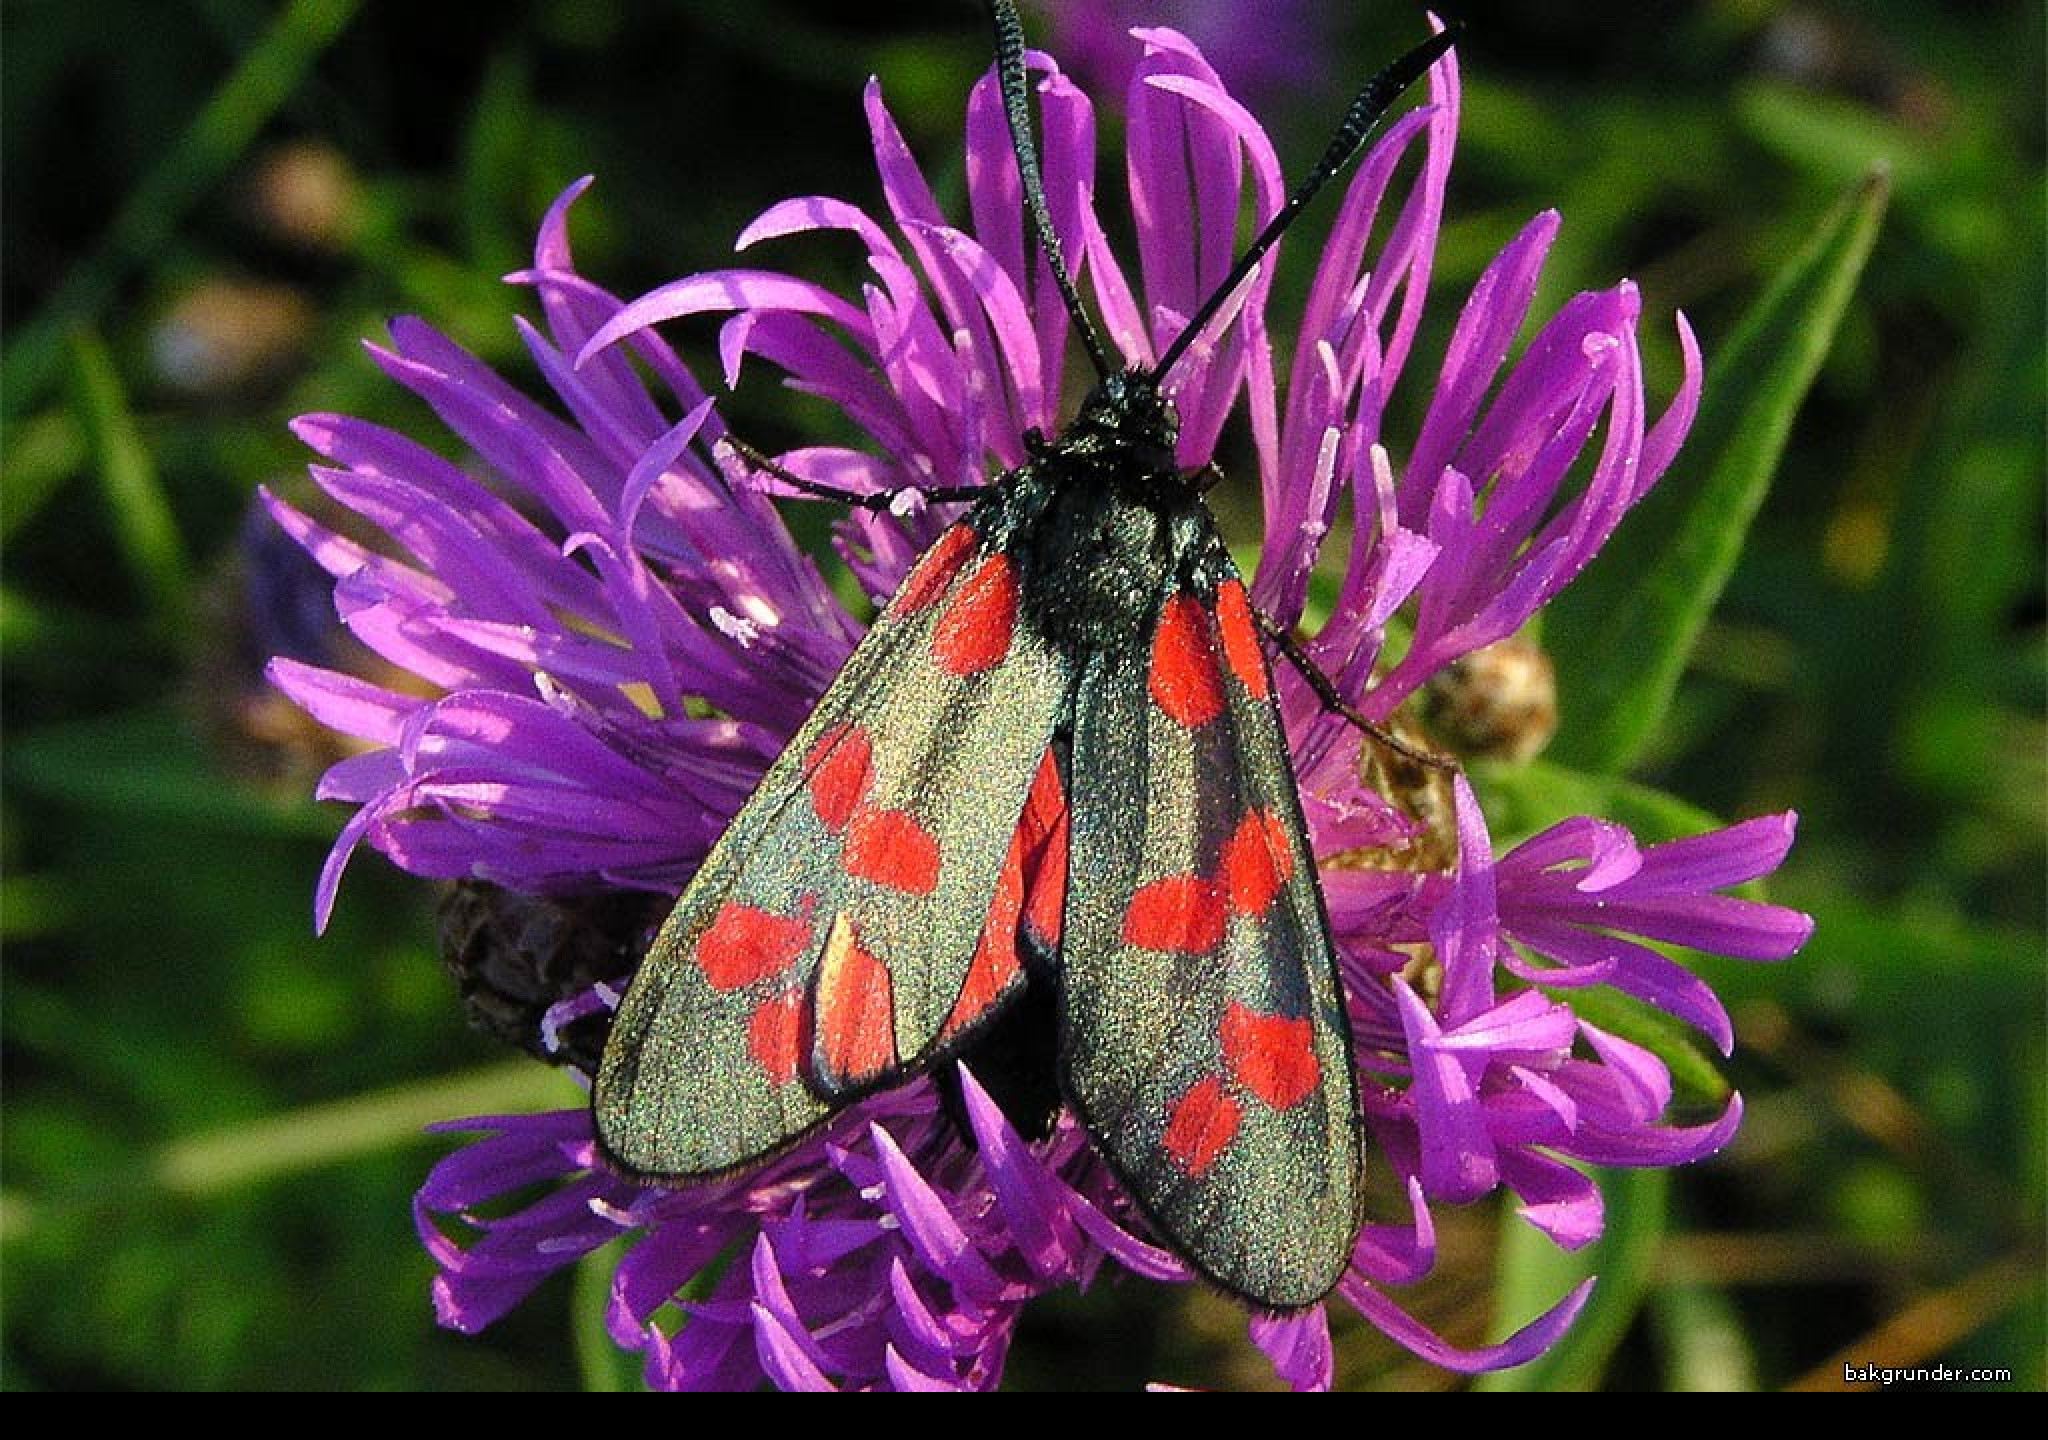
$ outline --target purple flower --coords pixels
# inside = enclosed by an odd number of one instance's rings
[[[697,273],[623,305],[576,272],[566,236],[574,186],[547,215],[528,271],[545,323],[520,328],[557,407],[525,398],[422,322],[403,319],[373,356],[476,455],[476,475],[381,427],[335,415],[300,420],[321,487],[390,537],[389,551],[366,549],[273,498],[276,517],[332,574],[343,620],[373,650],[423,683],[402,691],[280,658],[274,680],[315,717],[373,747],[329,771],[320,794],[355,805],[317,892],[324,918],[347,857],[364,841],[410,872],[551,894],[624,887],[674,894],[856,643],[862,627],[787,533],[758,476],[726,455],[710,399],[652,325],[714,314],[727,385],[756,362],[843,411],[863,443],[799,448],[776,458],[799,477],[859,491],[972,484],[1025,459],[1025,433],[1060,426],[1069,323],[1021,223],[1019,180],[993,82],[984,79],[967,105],[967,224],[944,215],[874,85],[865,100],[886,213],[816,196],[776,204],[740,237],[745,250],[800,232],[833,231],[864,250],[873,279],[851,296],[763,267]],[[1644,400],[1632,286],[1574,297],[1510,360],[1558,219],[1539,216],[1491,264],[1465,303],[1416,435],[1383,435],[1387,399],[1412,362],[1458,121],[1457,70],[1448,58],[1432,71],[1430,103],[1395,120],[1347,184],[1299,314],[1269,314],[1270,265],[1174,373],[1183,466],[1207,463],[1229,418],[1246,415],[1266,516],[1254,593],[1268,613],[1297,623],[1318,560],[1342,564],[1341,595],[1309,647],[1356,705],[1381,718],[1458,657],[1513,633],[1581,569],[1673,458],[1699,395],[1699,356],[1681,320],[1685,379],[1654,420]],[[1462,777],[1445,804],[1452,868],[1356,868],[1355,855],[1399,852],[1429,826],[1362,777],[1362,738],[1286,671],[1276,678],[1349,993],[1372,1157],[1401,1180],[1406,1212],[1373,1217],[1335,1294],[1397,1342],[1455,1371],[1518,1364],[1552,1344],[1584,1302],[1582,1286],[1501,1346],[1463,1351],[1430,1333],[1389,1297],[1436,1266],[1435,1209],[1508,1189],[1528,1222],[1569,1248],[1599,1235],[1599,1191],[1574,1163],[1663,1166],[1710,1154],[1735,1130],[1739,1102],[1696,1125],[1666,1123],[1673,1081],[1655,1054],[1576,1015],[1573,991],[1598,983],[1691,1024],[1727,1051],[1729,1020],[1710,991],[1654,942],[1765,960],[1791,954],[1809,931],[1805,916],[1719,892],[1775,869],[1792,838],[1789,814],[1649,848],[1602,820],[1570,820],[1497,857]],[[548,1274],[624,1234],[609,1323],[658,1387],[986,1388],[1000,1379],[1017,1310],[1036,1294],[1117,1274],[1187,1281],[1069,1117],[1028,1143],[967,1074],[954,1108],[924,1079],[857,1103],[796,1148],[729,1180],[666,1190],[629,1181],[599,1164],[585,1112],[464,1121],[486,1135],[437,1165],[417,1201],[443,1322],[470,1331],[496,1320]],[[1125,158],[1138,270],[1127,272],[1097,219],[1091,104],[1047,59],[1034,56],[1049,208],[1110,341],[1132,364],[1150,363],[1231,263],[1242,203],[1270,213],[1284,194],[1273,147],[1190,42],[1171,30],[1137,31]],[[872,597],[887,596],[945,520],[913,503],[841,521],[837,549]],[[1251,1338],[1295,1386],[1326,1386],[1333,1370],[1324,1309],[1251,1319]],[[603,1005],[603,988],[558,1006],[562,1024]],[[1349,554],[1323,556],[1349,507]]]

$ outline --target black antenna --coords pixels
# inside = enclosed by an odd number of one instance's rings
[[[1052,224],[1043,191],[1043,183],[1029,114],[1023,28],[1012,0],[988,0],[994,32],[998,78],[1030,220],[1040,248],[1048,262],[1061,296],[1099,377],[1105,379],[1119,370],[1083,305]]]
[[[1315,195],[1351,161],[1392,103],[1454,45],[1463,27],[1454,25],[1415,47],[1370,79],[1352,101],[1320,160],[1293,192],[1165,352],[1153,370],[1153,377],[1161,382]]]

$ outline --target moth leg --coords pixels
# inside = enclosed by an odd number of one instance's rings
[[[1459,768],[1455,759],[1435,751],[1420,748],[1403,739],[1388,728],[1368,718],[1343,699],[1333,682],[1299,644],[1287,628],[1259,609],[1251,612],[1260,628],[1309,685],[1325,708],[1387,748],[1414,762],[1439,771],[1454,772]]]
[[[836,500],[854,507],[878,511],[891,510],[901,496],[913,492],[927,502],[940,504],[968,502],[979,497],[984,487],[929,487],[909,486],[863,493],[824,484],[797,475],[750,443],[729,434],[717,442],[755,469],[798,491],[820,498]]]

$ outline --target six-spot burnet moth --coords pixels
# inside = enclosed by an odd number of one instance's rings
[[[704,862],[643,960],[616,1015],[593,1090],[595,1130],[610,1161],[634,1175],[671,1184],[728,1173],[777,1151],[865,1093],[975,1057],[1020,1014],[1048,1014],[1058,1092],[1161,1237],[1197,1271],[1244,1302],[1279,1311],[1324,1297],[1349,1263],[1360,1224],[1361,1143],[1348,1019],[1259,621],[1203,497],[1215,473],[1178,471],[1169,378],[1305,203],[1355,155],[1383,111],[1451,45],[1439,33],[1373,79],[1352,103],[1323,157],[1153,367],[1119,370],[1081,303],[1048,218],[1029,119],[1021,25],[1009,0],[992,0],[999,78],[1031,227],[1101,380],[1057,438],[1030,437],[1027,462],[969,493],[926,493],[968,508],[928,549]]]

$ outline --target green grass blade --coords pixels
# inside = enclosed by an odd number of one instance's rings
[[[643,1390],[640,1356],[620,1348],[612,1339],[605,1319],[615,1273],[629,1243],[621,1238],[590,1252],[575,1267],[571,1304],[571,1326],[577,1366],[585,1391],[600,1393],[633,1393]]]
[[[45,873],[21,874],[0,875],[0,941],[17,942],[59,932],[72,917],[73,907],[61,877]]]
[[[97,247],[78,263],[26,324],[17,325],[0,355],[0,416],[15,417],[32,404],[58,371],[68,330],[97,320],[135,268],[157,255],[188,212],[208,193],[296,88],[306,71],[352,19],[362,0],[293,0],[238,64],[156,166],[126,197]]]
[[[226,832],[272,837],[331,838],[337,825],[336,814],[299,793],[275,794],[224,778],[191,725],[174,711],[151,709],[49,725],[10,741],[4,758],[7,785],[70,806],[127,821],[145,817],[178,823],[197,833]]]
[[[1885,172],[1874,169],[1832,212],[1806,249],[1788,264],[1710,365],[1701,409],[1678,464],[1624,528],[1627,553],[1597,564],[1548,611],[1546,637],[1555,655],[1585,657],[1575,676],[1554,754],[1562,760],[1595,771],[1618,772],[1640,762],[1666,714],[1691,651],[1726,584],[1785,447],[1792,423],[1832,343],[1871,250],[1890,192]],[[1656,556],[1645,566],[1622,563],[1647,553]]]
[[[182,621],[188,610],[191,562],[151,454],[142,439],[122,383],[104,343],[91,331],[79,330],[69,337],[75,405],[87,433],[89,454],[104,497],[118,546],[156,620],[171,634],[183,634]]]
[[[10,543],[34,520],[68,480],[84,470],[86,456],[85,439],[73,415],[58,408],[7,425],[5,440],[5,485],[0,487],[0,546]]]
[[[1759,1389],[1757,1358],[1738,1307],[1724,1290],[1698,1283],[1675,1283],[1660,1288],[1650,1299],[1650,1312],[1664,1353],[1664,1387],[1672,1393],[1746,1393]]]
[[[1564,1252],[1527,1224],[1510,1224],[1503,1236],[1499,1265],[1496,1332],[1503,1336],[1590,1275],[1599,1280],[1571,1330],[1548,1353],[1522,1366],[1479,1377],[1475,1388],[1502,1391],[1583,1391],[1597,1388],[1612,1353],[1633,1320],[1648,1289],[1666,1225],[1669,1178],[1665,1170],[1605,1170],[1598,1175],[1606,1207],[1606,1229],[1601,1239],[1576,1252]]]
[[[428,1126],[475,1115],[533,1112],[576,1104],[581,1093],[561,1072],[523,1060],[433,1080],[420,1081],[240,1124],[172,1142],[156,1154],[150,1177],[167,1192],[201,1198],[420,1142]]]

